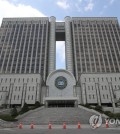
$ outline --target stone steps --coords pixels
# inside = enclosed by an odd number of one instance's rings
[[[89,124],[89,118],[96,113],[91,112],[81,108],[73,108],[67,107],[69,108],[44,108],[39,110],[35,112],[33,112],[29,114],[23,118],[19,119],[19,122],[21,122],[26,125],[29,125],[32,121],[37,125],[47,125],[50,121],[53,124],[63,124],[63,122],[66,122],[66,124],[77,124],[79,122],[83,124]]]

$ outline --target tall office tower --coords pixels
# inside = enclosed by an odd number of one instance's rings
[[[79,76],[80,78],[81,73],[107,73],[120,72],[120,27],[117,18],[113,17],[90,17],[92,18],[86,17],[73,17],[71,22],[72,24],[72,35],[73,39],[74,57],[74,68],[76,80]]]
[[[56,65],[55,61],[56,63],[56,31],[55,33],[56,29],[56,26],[55,28],[56,24],[56,18],[53,16],[51,16],[50,19],[50,24],[49,33],[50,31],[49,38],[49,57],[48,64],[49,64],[48,68],[48,72],[49,74],[55,70],[56,68],[55,64]]]
[[[34,73],[40,73],[43,78],[45,81],[48,70],[47,66],[48,56],[48,33],[49,18],[45,17],[41,18],[4,18],[1,26],[0,33],[0,73],[12,74],[17,73],[21,74]]]
[[[64,105],[76,106],[79,104],[103,105],[116,107],[116,104],[120,103],[120,27],[117,18],[113,17],[74,17],[66,16],[63,22],[56,22],[56,18],[52,15],[50,18],[46,17],[30,18],[4,18],[0,30],[0,105],[15,106],[13,105],[22,106],[26,103],[32,105],[37,101],[46,105],[46,106],[55,105]],[[65,41],[65,57],[66,69],[60,69],[56,70],[56,41]]]

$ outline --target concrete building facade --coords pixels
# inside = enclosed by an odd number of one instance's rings
[[[46,105],[47,106],[55,105],[66,106],[64,105],[76,106],[80,104],[103,105],[116,107],[118,102],[120,101],[120,28],[119,23],[116,17],[72,17],[66,16],[63,22],[56,22],[56,18],[52,15],[50,18],[46,17],[24,18],[4,18],[0,30],[0,105],[15,106],[13,105],[23,106],[25,102],[30,105],[33,105],[37,101]],[[56,70],[56,41],[65,41],[65,53],[66,69],[64,70],[62,69]]]

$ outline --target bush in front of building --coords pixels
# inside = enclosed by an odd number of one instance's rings
[[[113,113],[109,111],[105,111],[104,114],[105,114],[111,118],[120,119],[120,113]]]
[[[91,104],[86,103],[84,106],[84,104],[80,104],[80,105],[90,109],[91,109],[93,108],[89,105]]]
[[[36,101],[35,104],[35,108],[37,108],[41,106],[40,102],[38,101]]]
[[[98,105],[94,108],[94,109],[99,112],[103,112],[102,106]]]
[[[16,117],[18,114],[16,107],[15,106],[12,110],[11,108],[11,115],[12,117]]]
[[[22,114],[30,110],[29,109],[29,108],[27,103],[26,102],[19,113],[20,114]]]
[[[116,113],[115,116],[116,119],[120,119],[120,113]]]
[[[17,119],[16,119],[10,115],[8,114],[4,114],[6,115],[0,115],[0,119],[1,119],[5,121],[17,121]]]

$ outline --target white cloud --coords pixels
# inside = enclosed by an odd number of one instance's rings
[[[56,44],[56,53],[60,61],[60,62],[64,63],[65,61],[65,42],[63,41],[57,41]]]
[[[79,3],[75,3],[75,6],[78,12],[82,12],[82,7],[81,9],[80,5],[77,4]]]
[[[110,4],[113,4],[115,0],[110,0]]]
[[[45,16],[45,15],[36,9],[29,5],[19,4],[15,4],[11,3],[7,0],[0,0],[0,23],[1,25],[2,18],[7,17],[41,17]]]
[[[109,7],[106,5],[103,6],[104,10],[105,9]]]
[[[112,4],[116,1],[114,0],[108,0],[108,3],[107,4],[103,6],[103,8],[100,12],[100,13],[98,14],[103,15],[105,10],[107,10],[111,5],[112,7]]]
[[[77,1],[82,2],[84,0],[79,0]]]
[[[71,7],[70,6],[67,1],[68,0],[58,0],[60,1],[56,1],[58,2],[56,3],[59,7],[63,9],[67,9]]]
[[[94,4],[92,0],[89,0],[88,4],[84,7],[85,12],[86,11],[90,11],[89,10],[91,11],[93,9],[94,5]]]

